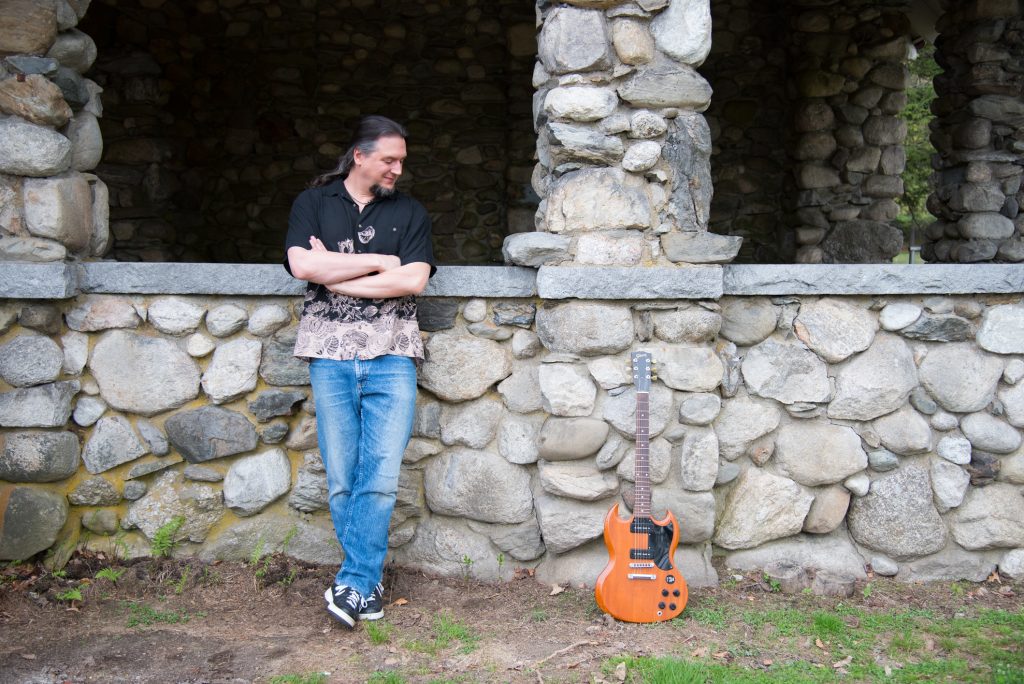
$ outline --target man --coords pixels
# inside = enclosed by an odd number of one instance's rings
[[[402,456],[412,432],[416,394],[416,362],[424,357],[413,296],[421,292],[434,271],[430,219],[422,204],[394,189],[406,157],[406,129],[388,118],[372,116],[361,119],[349,148],[336,169],[315,179],[293,204],[287,233],[285,266],[294,277],[309,281],[293,354],[308,359],[317,417],[319,445],[327,476],[330,513],[345,559],[325,597],[329,614],[350,629],[359,621],[383,617],[383,589],[381,578]]]

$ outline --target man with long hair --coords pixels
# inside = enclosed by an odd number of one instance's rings
[[[420,203],[395,189],[406,157],[406,131],[400,124],[379,115],[361,119],[349,147],[336,169],[318,177],[294,200],[287,233],[285,267],[295,277],[308,282],[294,353],[309,360],[321,456],[326,469],[330,513],[345,559],[325,597],[329,614],[351,630],[357,621],[383,617],[382,571],[387,549],[389,524],[396,497],[400,466],[412,430],[416,393],[416,365],[424,356],[417,322],[415,296],[421,292],[434,271],[429,215]]]

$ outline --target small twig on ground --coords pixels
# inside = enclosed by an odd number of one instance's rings
[[[535,673],[537,677],[538,683],[539,684],[544,684],[544,681],[539,671],[536,671]]]
[[[592,646],[596,646],[598,642],[590,641],[580,641],[558,650],[550,654],[544,658],[536,662],[534,666],[537,667],[551,659],[567,652],[575,648],[586,645]]]

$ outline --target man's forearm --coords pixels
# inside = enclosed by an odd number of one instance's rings
[[[304,249],[300,247],[291,247],[288,251],[289,264],[293,276],[299,279],[321,284],[337,283],[387,269],[386,255],[368,253],[364,254],[346,254],[335,252]]]
[[[353,297],[376,299],[419,294],[425,288],[430,272],[430,266],[422,262],[415,262],[376,274],[353,278],[348,280],[326,285],[331,291]]]

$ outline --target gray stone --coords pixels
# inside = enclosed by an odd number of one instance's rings
[[[567,237],[550,233],[529,232],[513,234],[506,237],[503,244],[502,253],[506,263],[524,266],[536,267],[549,263],[555,263],[569,259],[569,249],[570,241]]]
[[[666,258],[673,262],[681,262],[697,264],[724,264],[733,260],[741,247],[742,237],[736,236],[720,235],[708,232],[673,232],[662,236],[661,242]]]
[[[291,483],[291,464],[285,452],[277,447],[264,452],[240,458],[233,462],[223,481],[224,504],[237,515],[245,517],[257,514],[289,490]]]
[[[551,11],[546,17],[538,39],[538,57],[550,74],[591,71],[606,68],[610,62],[609,47],[604,16],[602,12],[568,7],[558,7]]]
[[[93,474],[104,472],[119,465],[136,459],[147,453],[147,449],[138,438],[127,419],[121,416],[112,416],[98,420],[91,436],[86,441],[82,456],[86,469]]]
[[[902,455],[907,455],[921,453],[931,450],[932,444],[930,426],[924,417],[907,405],[900,409],[877,419],[873,422],[872,427],[884,446],[892,452]]]
[[[220,472],[211,467],[194,464],[190,464],[185,467],[183,471],[184,477],[189,480],[201,482],[222,482],[225,476]]]
[[[440,439],[446,446],[459,445],[479,449],[488,445],[494,438],[498,430],[498,426],[504,413],[501,401],[493,396],[486,396],[479,399],[450,406],[443,406],[441,410],[440,423]]]
[[[828,407],[828,416],[840,419],[868,420],[890,413],[903,405],[918,383],[913,354],[905,342],[895,335],[883,334],[876,335],[870,347],[840,368],[835,377],[836,392]]]
[[[886,577],[891,577],[896,575],[899,570],[899,565],[894,561],[886,556],[880,554],[876,554],[871,557],[870,562],[871,569],[875,574]]]
[[[206,309],[193,303],[189,300],[177,297],[159,297],[149,306],[147,319],[158,330],[169,335],[178,336],[194,333],[200,324]]]
[[[962,502],[970,483],[970,475],[959,466],[946,461],[937,460],[932,462],[930,472],[932,488],[937,509],[940,513],[944,513],[951,509],[959,506]]]
[[[657,338],[667,342],[683,342],[700,343],[714,340],[722,326],[722,315],[715,311],[711,311],[699,306],[683,306],[676,309],[652,312],[652,318],[654,325],[654,333]]]
[[[77,471],[79,463],[79,444],[77,436],[70,432],[32,431],[13,431],[0,434],[0,480],[11,482],[52,482],[69,478]]]
[[[1014,293],[1024,289],[1024,271],[1015,265],[988,264],[976,269],[966,269],[954,264],[927,264],[901,265],[860,263],[840,265],[828,264],[767,265],[733,264],[723,266],[724,292],[729,295],[763,295],[841,294],[846,296],[860,294],[880,294],[903,295],[907,292],[952,294],[961,293],[974,295],[985,292],[999,292]],[[857,237],[862,242],[868,238],[864,233]]]
[[[679,62],[696,67],[701,65],[711,49],[711,21],[710,2],[706,0],[691,2],[687,0],[672,0],[667,9],[657,15],[651,23],[651,31],[658,49]]]
[[[651,225],[652,218],[650,205],[643,180],[634,176],[628,176],[621,168],[587,168],[565,174],[556,180],[548,196],[544,220],[545,229],[552,233],[560,233],[593,230],[642,229]]]
[[[403,455],[403,463],[416,463],[430,456],[436,455],[442,451],[443,447],[432,440],[428,440],[417,438],[411,438]]]
[[[71,141],[51,128],[27,122],[14,117],[0,119],[0,172],[19,176],[38,177],[50,177],[61,173],[69,168],[71,161]]]
[[[418,299],[417,306],[417,318],[421,332],[431,332],[453,328],[458,311],[458,302],[454,301],[434,299]],[[525,233],[522,235],[531,235],[535,233]]]
[[[964,238],[971,239],[1002,240],[1013,236],[1015,231],[1014,224],[1012,220],[994,211],[980,211],[976,208],[964,207],[977,212],[965,215],[957,224],[961,234]],[[1002,205],[1003,201],[1000,197],[995,208]]]
[[[538,336],[534,332],[526,330],[518,330],[513,334],[512,341],[512,351],[514,359],[525,359],[532,358],[544,348]]]
[[[644,249],[646,245],[642,235],[634,231],[602,231],[583,234],[576,238],[575,255],[575,263],[589,265],[634,265],[639,264],[643,257]]]
[[[61,261],[67,257],[67,250],[64,245],[48,239],[29,237],[22,237],[6,235],[0,243],[0,261],[43,262]]]
[[[632,438],[636,436],[636,402],[637,394],[635,388],[630,388],[616,395],[608,397],[603,406],[603,418],[625,436]],[[664,430],[673,413],[673,394],[671,390],[656,383],[651,385],[648,397],[648,424],[649,436],[653,438]]]
[[[539,381],[538,366],[534,364],[522,363],[513,363],[513,371],[507,378],[498,384],[497,391],[502,397],[507,408],[512,411],[519,413],[529,413],[540,410],[542,406],[542,398]]]
[[[801,344],[769,338],[750,349],[742,363],[742,371],[745,383],[753,394],[789,404],[800,402],[824,402],[829,400],[830,388],[827,375],[827,367],[816,355]]]
[[[626,306],[593,302],[571,302],[558,305],[544,305],[537,312],[537,331],[542,343],[550,351],[591,355],[615,353],[628,348],[634,339],[633,317]]]
[[[541,429],[538,445],[538,456],[549,461],[561,461],[578,459],[593,455],[600,449],[608,437],[609,427],[604,421],[592,418],[562,418],[552,417],[547,419]]]
[[[657,138],[667,133],[668,125],[663,117],[646,110],[641,110],[632,113],[629,119],[629,134],[630,138],[643,139]]]
[[[827,263],[857,263],[890,262],[895,255],[899,253],[903,243],[903,235],[901,231],[885,222],[860,220],[850,220],[837,223],[834,229],[820,245]]]
[[[722,318],[721,331],[722,336],[740,346],[751,346],[764,340],[775,330],[779,316],[779,309],[766,298],[751,297],[747,298],[730,298],[723,301],[721,314]]]
[[[612,432],[604,444],[600,448],[595,456],[595,463],[599,469],[605,470],[616,467],[623,459],[629,450],[630,446],[618,433]]]
[[[721,412],[713,423],[718,437],[721,456],[732,461],[745,454],[754,443],[778,427],[781,415],[780,411],[774,406],[745,397],[738,397],[725,403]]]
[[[53,492],[26,486],[9,486],[4,488],[0,516],[4,523],[0,533],[0,560],[25,560],[52,546],[68,517],[68,503],[64,496]]]
[[[0,392],[0,427],[63,427],[67,422],[72,412],[71,401],[80,388],[79,381],[62,381],[44,385],[4,392]]]
[[[444,333],[438,333],[431,336],[426,345],[426,360],[420,371],[419,385],[446,401],[463,401],[480,397],[495,383],[509,376],[512,372],[512,361],[507,351],[497,342],[478,338]]]
[[[730,462],[720,462],[717,477],[715,482],[715,486],[721,486],[729,483],[736,479],[740,473],[740,469],[737,464]]]
[[[576,125],[552,122],[548,124],[547,130],[550,141],[555,144],[550,150],[552,164],[556,165],[578,161],[606,164],[613,164],[622,159],[624,150],[621,139],[617,136],[607,136],[592,128]]]
[[[977,335],[978,344],[987,351],[1002,354],[1024,354],[1024,305],[1000,305],[989,308],[985,313]]]
[[[635,173],[641,173],[654,167],[660,158],[661,146],[659,143],[651,141],[643,141],[631,145],[625,153],[622,159],[622,166],[628,171]]]
[[[592,378],[603,389],[611,389],[632,383],[629,365],[623,363],[622,359],[610,357],[601,357],[588,362],[587,367]]]
[[[724,371],[724,365],[711,347],[658,346],[651,349],[658,364],[658,379],[672,389],[690,392],[706,392],[713,391],[721,384]]]
[[[751,548],[772,540],[790,536],[800,532],[814,497],[791,480],[752,467],[743,472],[733,486],[726,500],[722,518],[717,527],[714,538],[716,545],[730,550]]]
[[[220,488],[185,481],[183,475],[174,469],[161,474],[143,496],[130,504],[127,513],[122,520],[122,527],[127,530],[140,529],[151,541],[159,530],[179,516],[185,520],[174,535],[175,542],[186,540],[197,543],[203,543],[212,528],[221,520],[224,508]]]
[[[308,520],[302,518],[259,516],[234,523],[214,539],[204,544],[197,554],[200,560],[209,563],[220,560],[248,561],[258,546],[268,553],[281,552],[306,564],[338,566],[342,559],[342,553],[329,519],[325,520],[315,517]]]
[[[262,347],[260,341],[243,338],[239,338],[219,345],[215,351],[211,362],[202,376],[201,382],[203,389],[215,404],[222,404],[241,397],[255,389],[257,382],[257,374],[260,366]]]
[[[612,114],[618,103],[617,97],[613,91],[607,89],[587,86],[566,86],[551,89],[545,97],[544,106],[545,111],[551,118],[585,122],[596,121]]]
[[[953,415],[939,409],[932,417],[930,422],[933,428],[940,431],[946,431],[954,429],[958,426],[958,419]]]
[[[182,462],[181,457],[173,456],[175,457],[144,461],[133,464],[124,477],[125,481],[144,477],[153,473],[168,469]]]
[[[63,349],[63,362],[62,366],[65,373],[75,376],[79,376],[87,363],[89,352],[89,335],[75,331],[69,331],[61,336],[61,345]]]
[[[607,498],[618,491],[618,479],[613,473],[599,471],[592,464],[576,461],[557,462],[553,463],[541,460],[539,470],[539,481],[545,492],[553,495],[583,501],[594,501]]]
[[[998,398],[1004,409],[1004,414],[1007,421],[1015,427],[1024,428],[1024,383],[1018,383],[1008,388],[1001,388],[998,393]]]
[[[930,416],[935,414],[939,410],[937,404],[931,399],[923,388],[917,387],[910,393],[910,402],[912,406],[922,414]]]
[[[81,521],[83,527],[94,534],[105,536],[115,535],[119,528],[119,520],[117,512],[111,509],[100,509],[83,514]]]
[[[714,298],[721,296],[721,267],[713,265],[693,265],[666,267],[584,266],[541,266],[537,275],[538,294],[548,300],[572,298],[611,300],[636,299],[691,299]]]
[[[705,393],[694,393],[683,396],[679,406],[679,419],[682,423],[701,426],[710,424],[719,415],[722,405],[721,399],[717,394]]]
[[[72,29],[58,33],[46,56],[57,60],[64,66],[83,74],[89,70],[97,56],[97,49],[95,43],[88,35],[77,29]]]
[[[157,456],[166,456],[169,452],[169,444],[163,432],[157,427],[147,420],[143,419],[136,419],[136,428],[148,446],[150,451]]]
[[[933,315],[925,313],[912,324],[904,328],[900,332],[903,336],[912,339],[929,341],[950,342],[969,340],[974,337],[973,328],[970,322],[958,316],[945,314]]]
[[[837,363],[856,353],[868,348],[874,338],[878,325],[873,316],[863,308],[839,300],[827,298],[803,303],[799,314],[794,322],[794,330],[799,338],[813,351],[830,363]]]
[[[261,392],[252,400],[248,402],[248,408],[258,422],[263,423],[275,417],[282,416],[289,416],[295,413],[297,404],[306,400],[307,396],[303,391],[288,391],[272,389]]]
[[[663,58],[657,58],[650,63],[641,65],[618,86],[617,90],[620,97],[634,107],[644,107],[659,108],[676,107],[690,111],[702,112],[709,107],[712,89],[706,80],[692,67]]]
[[[994,562],[976,554],[964,550],[951,543],[939,552],[918,560],[902,564],[896,579],[906,583],[966,581],[980,583],[992,575],[996,568]]]
[[[288,502],[289,506],[301,512],[310,513],[319,510],[326,510],[329,506],[329,495],[324,464],[318,452],[312,452],[304,455],[303,465],[298,469],[296,482],[289,495]]]
[[[410,542],[393,551],[395,562],[411,569],[452,577],[465,577],[478,581],[509,580],[513,572],[512,564],[504,564],[499,572],[497,554],[486,535],[472,530],[467,521],[457,520],[433,516],[424,520],[417,526],[415,535]],[[462,559],[470,559],[471,563],[464,563]]]
[[[994,398],[997,384],[1002,372],[1002,364],[999,359],[979,352],[969,343],[951,343],[932,348],[920,365],[919,372],[921,383],[941,406],[948,411],[959,413],[969,413],[983,410]]]
[[[136,501],[146,494],[148,488],[145,482],[134,480],[125,483],[123,494],[124,499],[128,501]]]
[[[511,463],[523,465],[536,462],[538,458],[538,445],[540,433],[540,425],[537,419],[518,417],[507,417],[502,423],[499,430],[497,445],[499,454]]]
[[[814,534],[825,534],[837,529],[844,519],[849,506],[850,498],[850,492],[842,486],[832,486],[816,492],[813,501],[803,525],[803,531]]]
[[[537,559],[544,554],[545,549],[539,525],[535,516],[522,523],[515,525],[488,524],[470,520],[466,522],[470,529],[488,537],[493,544],[513,558],[520,561],[529,561]]]
[[[604,519],[610,506],[609,500],[584,503],[574,500],[539,493],[536,497],[537,516],[545,546],[552,553],[562,553],[574,549],[602,535],[604,527]]]
[[[253,335],[263,337],[271,335],[291,321],[291,315],[285,307],[274,304],[268,304],[257,307],[249,318],[248,323],[248,331]]]
[[[886,449],[877,449],[868,452],[868,459],[871,468],[878,472],[886,472],[894,469],[899,466],[899,456]]]
[[[96,116],[86,111],[80,111],[71,121],[67,128],[66,134],[72,145],[70,166],[71,170],[86,172],[95,169],[102,157],[103,148],[102,133]]]
[[[870,490],[871,479],[864,471],[848,478],[843,481],[843,486],[855,496],[865,496]]]
[[[862,558],[856,547],[845,534],[837,532],[829,535],[812,535],[800,534],[788,539],[770,542],[757,548],[730,553],[725,556],[726,567],[742,571],[761,570],[776,561],[786,561],[807,569],[817,571],[833,572],[861,579],[866,578]]]
[[[234,304],[224,304],[211,309],[206,316],[206,328],[214,337],[225,337],[235,333],[247,324],[248,314],[245,309]]]
[[[542,400],[542,406],[545,411],[555,416],[588,416],[593,412],[597,390],[585,367],[577,364],[559,363],[541,364],[538,370],[538,376]]]
[[[717,435],[712,429],[704,427],[688,428],[681,446],[677,447],[680,465],[680,480],[682,488],[689,491],[709,491],[714,487],[719,475],[719,447]]]
[[[1019,580],[1024,579],[1024,548],[1007,551],[999,561],[998,566],[1001,573],[1014,580]]]
[[[498,325],[508,325],[517,326],[521,328],[530,328],[535,320],[536,312],[536,304],[530,303],[498,302],[493,305],[492,310],[492,317],[494,322]],[[530,332],[527,330],[518,331],[517,329],[516,333],[523,332]]]
[[[263,350],[259,370],[259,374],[268,384],[276,386],[298,386],[310,384],[308,362],[293,355],[297,330],[293,327],[279,332],[263,343]],[[209,313],[206,320],[209,328]]]
[[[241,414],[216,406],[204,406],[199,408],[183,411],[172,416],[164,423],[170,443],[191,463],[200,463],[225,456],[252,450],[256,447],[257,437],[253,425]]]
[[[937,552],[946,545],[947,530],[934,505],[928,470],[918,465],[908,465],[873,481],[870,494],[853,500],[847,519],[851,534],[858,543],[871,549],[880,551],[897,560],[908,560]]]
[[[967,550],[983,550],[999,548],[1024,548],[1024,500],[1017,486],[1005,483],[996,483],[983,488],[969,488],[963,503],[952,516],[950,528],[955,541]]]
[[[776,439],[775,458],[779,473],[807,486],[816,486],[840,482],[848,477],[865,469],[868,464],[867,455],[862,448],[860,438],[852,428],[818,421],[799,421],[783,426],[779,431]]]
[[[443,515],[459,516],[490,523],[521,523],[531,515],[533,508],[529,474],[526,469],[510,463],[500,456],[491,452],[456,448],[445,452],[431,459],[425,470],[425,485],[427,502],[431,511]]]
[[[63,364],[63,354],[59,346],[50,338],[33,334],[21,334],[0,346],[0,378],[14,387],[26,387],[53,382],[59,377]]]
[[[187,403],[198,396],[200,379],[199,370],[194,360],[176,345],[168,340],[122,331],[111,331],[102,335],[93,350],[89,364],[90,369],[99,386],[101,394],[105,401],[116,409],[145,416],[151,416]]]
[[[211,353],[216,347],[216,343],[208,337],[200,333],[195,333],[188,338],[186,350],[189,355],[196,358],[201,358]]]
[[[1022,441],[1020,432],[1010,425],[987,413],[974,413],[961,418],[960,427],[973,448],[992,453],[1001,454],[1011,453],[1021,445]]]
[[[135,328],[140,325],[141,320],[132,302],[126,298],[101,295],[87,295],[78,299],[78,304],[64,315],[69,328],[82,332],[89,332],[120,328]]]
[[[274,421],[258,431],[260,440],[265,444],[277,444],[283,441],[287,435],[289,428],[288,424],[284,421]]]
[[[971,444],[966,438],[949,435],[942,438],[939,442],[936,448],[937,455],[953,464],[965,465],[971,462]]]

